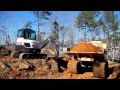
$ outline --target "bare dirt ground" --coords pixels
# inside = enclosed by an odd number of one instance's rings
[[[83,72],[82,73],[74,74],[70,73],[69,70],[70,69],[67,69],[59,65],[54,60],[36,59],[32,60],[32,59],[21,60],[17,58],[13,58],[9,56],[2,56],[4,57],[0,57],[0,79],[101,79],[99,78],[95,78],[92,72],[92,69],[91,68],[85,69],[87,68],[83,68]],[[108,61],[109,65],[109,72],[108,70],[109,75],[107,79],[119,79],[120,77],[120,63],[112,62],[113,61]],[[62,70],[57,70],[60,68]]]

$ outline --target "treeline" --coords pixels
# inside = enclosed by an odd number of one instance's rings
[[[63,37],[62,40],[62,44],[64,44],[65,39],[64,37],[65,33],[70,32],[68,36],[69,37],[68,42],[68,44],[66,41],[67,46],[74,46],[75,42],[75,38],[77,38],[77,42],[82,41],[98,40],[102,40],[107,42],[109,46],[111,42],[114,44],[115,44],[119,43],[120,39],[119,24],[119,18],[117,14],[113,11],[80,11],[78,16],[75,18],[74,23],[71,23],[71,26],[68,31],[67,29],[66,31],[65,24],[62,24],[62,26],[60,26],[59,22],[55,21],[57,29],[53,29],[58,32],[56,34],[60,32],[61,33],[61,37]],[[78,31],[77,35],[75,35],[76,30]],[[82,32],[81,34],[79,33]],[[59,25],[59,29],[58,27]],[[57,36],[56,38],[58,38]]]
[[[108,48],[111,42],[114,45],[118,44],[120,40],[119,24],[119,19],[117,14],[113,11],[81,11],[78,16],[76,21],[76,25],[78,29],[79,27],[79,32],[83,31],[84,38],[82,39],[85,40],[103,40],[107,42],[108,44]]]

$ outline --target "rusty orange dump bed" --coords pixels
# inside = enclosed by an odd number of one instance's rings
[[[97,57],[95,56],[99,57],[104,56],[104,53],[100,52],[66,52],[66,54],[73,55],[78,55],[84,57],[86,56]]]
[[[73,53],[78,54],[105,54],[102,52],[72,52],[68,51],[68,52],[65,53],[68,54],[75,54]]]

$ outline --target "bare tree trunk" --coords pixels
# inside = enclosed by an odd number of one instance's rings
[[[108,29],[107,36],[107,59],[109,59],[108,52],[109,54],[110,45],[109,32],[109,31]]]
[[[39,40],[41,40],[40,33],[40,26],[39,28],[40,24],[40,18],[38,16],[38,29],[37,40],[41,41]]]
[[[81,28],[79,28],[78,33],[78,43],[80,40],[80,34]]]
[[[85,26],[84,35],[84,39],[86,42],[86,36],[87,26]]]

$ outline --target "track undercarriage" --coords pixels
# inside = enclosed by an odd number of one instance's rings
[[[11,55],[12,57],[22,59],[46,59],[47,57],[47,55],[46,54],[38,53],[22,53],[15,51],[16,52],[12,52]]]

